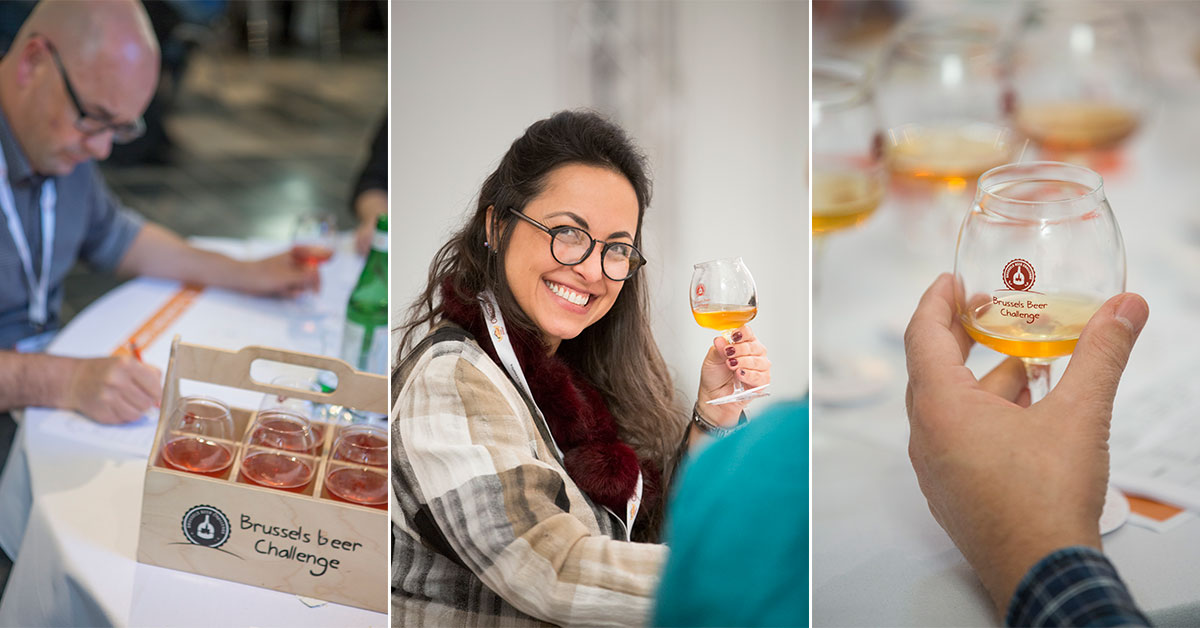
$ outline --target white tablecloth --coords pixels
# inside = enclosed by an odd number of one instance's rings
[[[187,626],[200,625],[386,626],[387,615],[335,604],[308,607],[298,596],[139,563],[136,556],[145,465],[156,424],[153,416],[123,427],[101,427],[74,413],[48,409],[27,410],[0,484],[0,546],[16,561],[0,606],[0,626],[75,625]],[[143,354],[145,360],[165,371],[172,336],[180,333],[184,340],[229,349],[256,344],[336,356],[346,301],[363,261],[351,252],[345,238],[333,260],[322,268],[323,287],[314,307],[208,289]],[[56,337],[48,352],[81,357],[107,356],[180,288],[177,282],[137,278],[124,284],[87,308]],[[239,257],[254,258],[284,250],[287,244],[203,239],[200,244]],[[231,395],[226,388],[222,398],[234,405],[256,408],[260,394]],[[387,586],[387,573],[379,573],[380,587]]]
[[[813,621],[816,626],[956,626],[993,625],[1001,621],[968,565],[929,513],[907,457],[908,428],[904,405],[905,373],[902,334],[921,294],[940,272],[952,272],[956,229],[903,210],[893,197],[859,230],[829,237],[824,256],[814,268],[822,282],[814,303],[814,350],[828,349],[835,356],[871,355],[891,370],[885,391],[875,401],[854,406],[822,406],[820,385],[814,389],[813,430]],[[1163,84],[1148,119],[1124,151],[1122,166],[1104,173],[1108,197],[1124,235],[1128,264],[1127,288],[1146,296],[1152,314],[1128,365],[1114,407],[1114,426],[1143,419],[1137,401],[1174,378],[1193,376],[1200,368],[1200,198],[1195,189],[1200,177],[1200,83],[1195,70],[1175,73],[1192,78]],[[1103,538],[1104,549],[1151,620],[1160,625],[1200,625],[1200,517],[1162,533],[1128,524]],[[1000,355],[977,346],[967,364],[980,376],[1002,359]],[[957,209],[960,220],[969,201],[964,200]]]

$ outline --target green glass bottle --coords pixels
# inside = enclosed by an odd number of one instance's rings
[[[387,362],[388,327],[387,244],[388,217],[384,214],[378,218],[375,234],[362,272],[350,296],[347,307],[341,355],[342,359],[358,370],[381,374],[385,374]]]

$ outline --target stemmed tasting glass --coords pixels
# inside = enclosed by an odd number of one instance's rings
[[[860,64],[842,60],[818,59],[813,62],[811,115],[812,177],[811,181],[814,300],[819,299],[824,278],[824,252],[829,234],[857,228],[872,215],[884,197],[887,175],[883,160],[883,135],[879,116],[869,84],[866,68]],[[815,399],[834,401],[867,396],[880,387],[871,385],[884,378],[880,364],[864,359],[830,354],[817,345],[813,359]]]
[[[386,431],[380,426],[358,424],[341,428],[331,451],[329,468],[325,478],[325,486],[335,498],[360,505],[377,506],[387,503],[387,484],[388,444]]]
[[[243,443],[243,456],[241,464],[241,476],[247,480],[266,487],[298,492],[303,491],[311,481],[315,470],[316,460],[312,457],[316,444],[309,420],[299,415],[281,408],[258,412],[246,431]]]
[[[335,251],[337,234],[336,219],[331,213],[321,212],[303,214],[296,219],[292,234],[292,248],[293,256],[304,265],[314,269],[331,259]]]
[[[1144,46],[1135,17],[1122,6],[1082,3],[1039,3],[1030,6],[1006,57],[1014,95],[1011,115],[1016,129],[1039,146],[1043,157],[1093,166],[1103,163],[1104,151],[1118,146],[1136,130],[1147,103],[1146,70],[1142,55]]]
[[[826,234],[859,226],[871,216],[883,198],[887,177],[882,158],[883,138],[879,117],[868,85],[866,68],[850,61],[831,60],[814,60],[812,71],[812,104],[810,118],[812,150],[812,226],[814,242],[820,242]]]
[[[1043,399],[1050,390],[1050,365],[1058,358],[1071,354],[1086,323],[1106,300],[1125,291],[1126,267],[1122,237],[1097,173],[1081,166],[1056,162],[1028,162],[997,167],[980,176],[974,201],[961,226],[954,266],[957,312],[962,325],[974,340],[1005,355],[1020,358],[1025,365],[1031,404]]]
[[[234,426],[230,409],[224,402],[208,397],[192,396],[180,398],[170,413],[161,453],[162,460],[168,467],[183,471],[216,477],[221,475],[230,465],[233,459],[235,447]]]
[[[292,231],[292,255],[295,260],[305,267],[316,270],[332,258],[336,249],[337,239],[336,217],[331,213],[325,212],[304,213],[297,218]],[[302,305],[309,310],[313,311],[317,310],[316,296],[315,292],[307,292],[299,298]]]
[[[757,311],[756,287],[753,278],[741,257],[709,261],[694,265],[694,271],[691,281],[690,302],[694,318],[700,326],[718,331],[732,345],[732,332],[755,318]],[[734,374],[734,393],[707,402],[714,405],[720,405],[768,395],[764,390],[769,383],[747,390]]]
[[[991,24],[963,16],[940,16],[912,21],[901,26],[883,58],[875,89],[886,131],[885,152],[894,187],[910,209],[936,208],[933,230],[951,239],[961,207],[971,193],[969,186],[986,170],[1012,161],[1016,148],[1006,120],[1006,104],[1011,98],[1003,72],[999,31]],[[920,226],[916,230],[922,243],[931,241],[928,227]]]

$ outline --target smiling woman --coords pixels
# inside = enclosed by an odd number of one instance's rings
[[[629,260],[636,251],[630,234],[636,232],[639,215],[638,198],[625,176],[606,168],[580,164],[566,164],[552,171],[546,178],[546,189],[527,205],[525,213],[510,208],[511,214],[530,223],[531,228],[514,229],[505,263],[506,280],[520,308],[541,331],[543,342],[554,352],[563,339],[573,338],[609,312],[630,272]],[[586,230],[590,227],[608,235],[599,255],[590,255],[596,244]]]
[[[464,625],[481,623],[634,624],[645,622],[666,551],[658,542],[667,491],[683,451],[704,439],[703,427],[734,428],[745,403],[710,406],[705,401],[731,392],[735,378],[755,387],[770,380],[765,350],[748,328],[741,328],[731,344],[717,338],[706,354],[690,425],[650,329],[641,247],[643,218],[651,195],[644,159],[621,129],[594,113],[566,111],[531,125],[514,143],[484,184],[469,222],[435,255],[426,287],[402,328],[401,360],[393,376],[392,489],[398,502],[393,561],[393,625]]]

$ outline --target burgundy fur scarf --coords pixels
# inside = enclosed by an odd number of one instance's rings
[[[639,513],[648,515],[659,507],[661,472],[651,461],[639,461],[633,449],[619,438],[617,425],[602,396],[583,376],[560,358],[546,353],[546,347],[541,339],[509,326],[508,333],[537,405],[544,415],[551,433],[564,455],[564,465],[570,477],[589,498],[625,518],[627,500],[635,494],[639,468],[643,477],[643,495]],[[485,325],[478,300],[462,303],[448,282],[442,286],[442,304],[444,317],[469,331],[491,359],[502,367]],[[638,516],[639,523],[647,519],[643,516]]]

